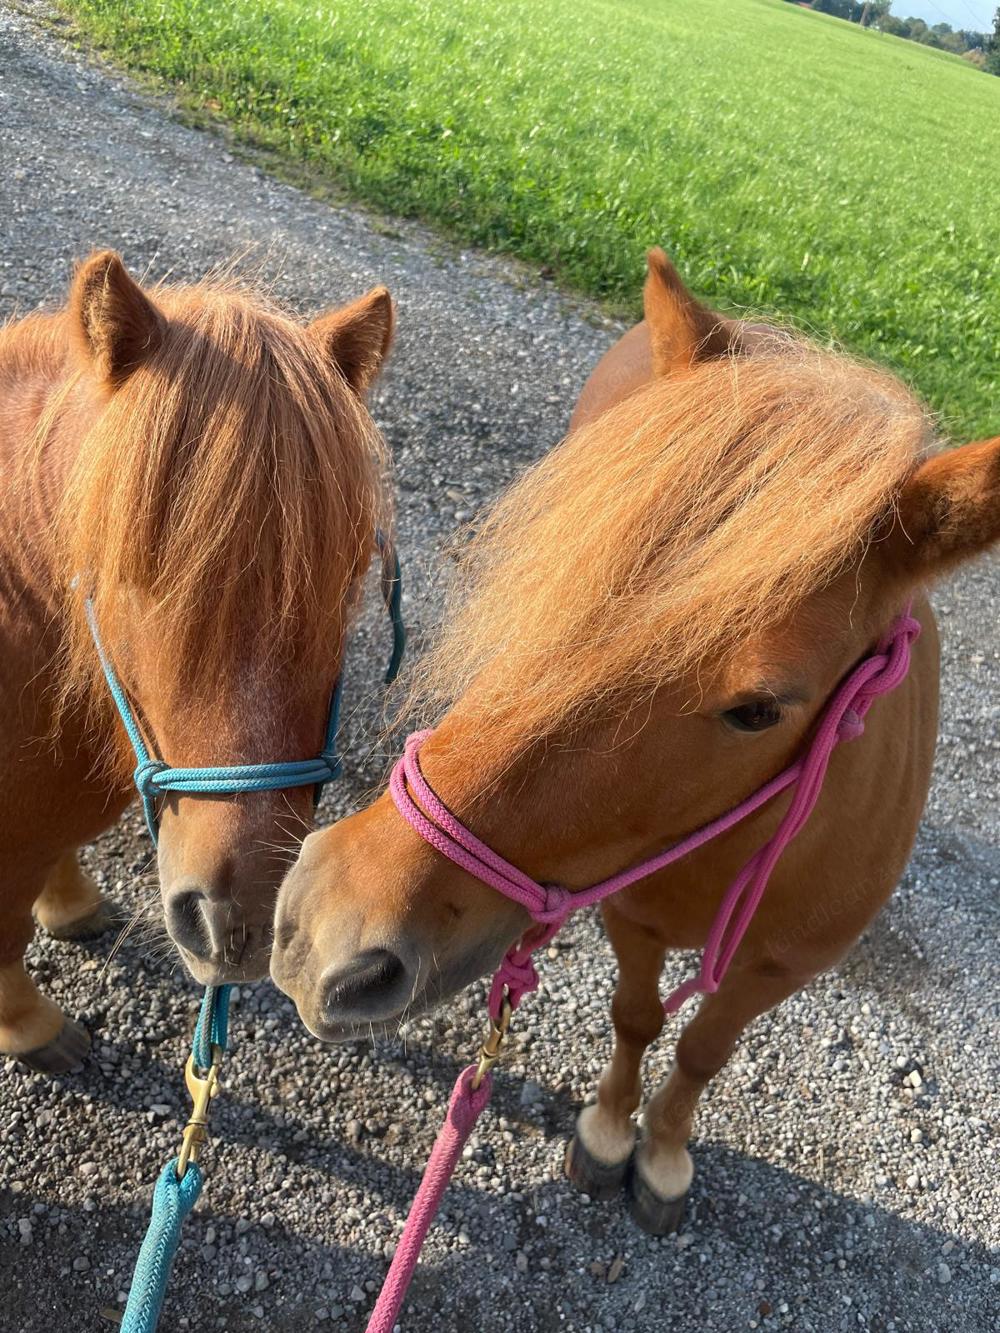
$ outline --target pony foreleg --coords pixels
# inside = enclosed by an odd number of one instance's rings
[[[677,1043],[674,1065],[669,1075],[644,1108],[642,1141],[636,1152],[628,1187],[629,1207],[635,1222],[651,1234],[666,1234],[679,1226],[693,1173],[693,1163],[687,1149],[698,1101],[710,1079],[724,1067],[745,1028],[757,1017],[805,985],[812,977],[766,967],[733,967],[716,993],[704,997],[693,1019],[685,1027]]]
[[[15,895],[11,884],[5,884],[5,890],[10,890],[12,900],[0,922],[0,1053],[16,1057],[37,1071],[53,1074],[65,1072],[81,1062],[90,1047],[90,1035],[78,1024],[65,1018],[57,1004],[40,993],[25,971],[23,955],[33,933],[30,905],[35,893],[33,885],[21,886],[24,891]]]
[[[612,1058],[600,1081],[597,1104],[584,1108],[577,1120],[576,1131],[567,1153],[566,1171],[572,1181],[593,1198],[610,1198],[624,1183],[636,1138],[636,1129],[632,1117],[641,1100],[640,1064],[643,1054],[662,1029],[664,1017],[658,993],[658,982],[666,950],[656,935],[646,928],[638,925],[608,904],[603,909],[605,927],[619,962],[619,980],[612,1006],[615,1040]]]
[[[115,923],[117,916],[115,905],[103,896],[95,880],[79,865],[76,849],[71,849],[62,855],[52,868],[34,907],[36,919],[47,932],[56,938],[77,940],[93,938],[103,933]]]

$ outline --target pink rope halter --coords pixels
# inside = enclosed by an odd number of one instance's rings
[[[438,797],[420,771],[419,751],[429,731],[411,734],[390,779],[390,792],[400,814],[427,843],[475,878],[525,908],[536,924],[506,954],[492,982],[489,1001],[491,1017],[498,1022],[505,996],[512,1010],[539,983],[531,955],[553,937],[572,911],[592,905],[660,871],[737,825],[781,792],[793,787],[792,799],[774,834],[751,856],[726,891],[706,939],[699,970],[667,996],[665,1012],[675,1012],[692,994],[716,992],[751,922],[781,854],[807,822],[819,798],[832,752],[838,743],[862,735],[865,716],[876,698],[895,689],[909,673],[911,646],[922,629],[908,610],[896,620],[875,651],[852,670],[829,700],[803,754],[744,801],[661,852],[594,885],[577,891],[536,882],[469,831]],[[460,1074],[441,1130],[366,1333],[391,1333],[426,1234],[468,1134],[490,1097],[489,1074],[475,1089],[472,1066]]]
[[[672,1013],[692,994],[716,991],[746,931],[781,854],[806,823],[820,795],[831,754],[839,741],[854,739],[864,731],[864,718],[876,697],[897,688],[909,670],[911,644],[920,633],[920,624],[907,612],[896,621],[875,652],[855,667],[829,700],[806,752],[737,806],[657,854],[590,887],[572,892],[559,885],[541,885],[483,843],[452,814],[423,777],[419,761],[420,748],[430,732],[417,732],[407,739],[404,754],[393,770],[389,790],[400,814],[426,842],[478,880],[524,907],[541,929],[530,932],[508,952],[493,982],[489,1006],[495,1019],[504,986],[514,1007],[538,982],[530,954],[550,940],[571,912],[592,905],[660,871],[734,827],[790,786],[795,787],[792,800],[774,835],[747,862],[725,894],[706,941],[699,971],[667,997],[664,1010]]]

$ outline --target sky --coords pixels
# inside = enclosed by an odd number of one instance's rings
[[[893,0],[892,13],[901,18],[920,17],[931,25],[940,22],[947,22],[955,29],[964,28],[979,31],[992,31],[994,13],[1000,0]]]

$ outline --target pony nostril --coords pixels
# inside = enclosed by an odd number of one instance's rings
[[[327,978],[325,1007],[330,1016],[347,1013],[363,1017],[376,1017],[383,1011],[392,1011],[397,1007],[400,984],[406,977],[406,967],[398,956],[387,950],[367,950],[350,964]]]
[[[177,944],[200,961],[209,962],[212,957],[212,943],[208,925],[202,910],[205,895],[195,890],[189,890],[171,896],[166,908],[166,919],[169,933]]]

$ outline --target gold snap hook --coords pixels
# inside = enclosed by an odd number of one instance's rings
[[[478,1058],[478,1065],[471,1082],[471,1090],[476,1091],[480,1086],[486,1074],[499,1059],[503,1043],[508,1033],[513,1011],[509,997],[505,995],[502,1001],[500,1016],[498,1021],[491,1018],[490,1026],[487,1035],[480,1048]]]
[[[177,1178],[182,1180],[190,1161],[196,1161],[201,1145],[207,1141],[208,1116],[211,1102],[220,1089],[219,1072],[223,1054],[220,1047],[212,1045],[212,1063],[205,1074],[201,1074],[195,1064],[193,1055],[189,1056],[185,1066],[185,1082],[193,1103],[192,1111],[184,1131],[176,1169]]]

